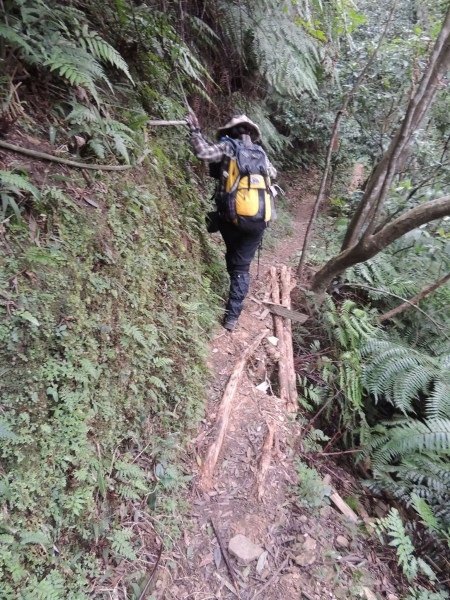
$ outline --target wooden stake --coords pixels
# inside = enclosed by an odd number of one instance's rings
[[[288,391],[288,410],[292,413],[296,413],[298,408],[296,381],[296,375],[294,367],[293,345],[292,336],[292,328],[290,319],[284,319],[283,327],[284,343],[286,356],[286,360]],[[290,271],[284,264],[280,270],[281,290],[281,303],[285,308],[291,309],[291,300],[290,295],[291,289],[291,278]]]
[[[278,372],[280,391],[279,397],[288,405],[290,400],[288,379],[286,350],[284,340],[284,330],[282,317],[273,314],[275,336],[279,339],[278,348],[281,356],[278,365]],[[280,291],[279,287],[276,267],[272,266],[270,270],[272,285],[272,301],[276,304],[280,304]]]
[[[274,440],[274,435],[276,427],[274,423],[267,422],[268,431],[263,445],[258,474],[257,475],[257,488],[258,500],[262,501],[264,494],[264,486],[267,473],[271,463],[271,457]]]
[[[258,347],[261,342],[267,334],[269,330],[264,330],[256,337],[237,362],[230,377],[222,398],[217,414],[215,426],[215,439],[209,448],[205,458],[205,461],[201,469],[198,485],[203,491],[207,491],[212,486],[214,471],[226,432],[231,411],[233,399],[237,389],[246,363],[248,359]]]

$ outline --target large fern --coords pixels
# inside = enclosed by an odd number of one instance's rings
[[[71,85],[84,87],[98,103],[97,83],[102,81],[108,85],[111,85],[104,71],[101,63],[111,65],[120,70],[132,81],[127,64],[116,50],[87,25],[85,13],[72,7],[40,0],[11,0],[0,24],[0,35],[9,49],[17,55],[23,63],[43,67],[48,67],[50,71],[55,71]]]
[[[263,75],[267,82],[277,93],[297,96],[306,91],[317,94],[317,80],[315,72],[319,64],[321,55],[319,43],[301,26],[300,21],[308,17],[304,13],[302,4],[277,0],[273,2],[266,0],[258,0],[254,2],[242,2],[223,5],[222,23],[226,36],[238,50],[248,67],[256,62],[259,72]]]
[[[441,352],[437,356],[432,349],[424,347],[413,348],[399,337],[392,339],[392,334],[384,339],[376,339],[366,343],[361,350],[362,357],[366,359],[363,372],[363,383],[367,389],[377,400],[384,397],[405,414],[414,410],[413,403],[422,395],[426,395],[426,413],[429,418],[445,417],[450,418],[450,347],[441,344],[437,351]]]

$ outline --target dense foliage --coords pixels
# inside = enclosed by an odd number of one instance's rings
[[[139,599],[148,559],[142,538],[134,534],[133,523],[150,521],[169,536],[179,535],[172,518],[178,508],[169,493],[188,479],[173,460],[173,450],[201,415],[205,381],[204,340],[211,326],[221,281],[201,224],[202,205],[194,189],[204,178],[189,168],[190,152],[178,133],[154,133],[144,128],[148,118],[182,119],[186,95],[206,131],[241,109],[260,124],[267,149],[288,169],[322,162],[336,112],[374,49],[388,17],[389,7],[371,2],[262,0],[187,2],[107,0],[97,1],[3,0],[0,21],[0,134],[15,130],[39,137],[59,152],[73,152],[79,160],[124,163],[140,167],[124,176],[92,174],[91,190],[53,169],[31,175],[22,161],[0,170],[1,213],[0,324],[1,453],[0,590],[1,598],[64,598],[107,597],[118,568],[125,565],[124,594]],[[430,574],[427,555],[445,570],[449,536],[450,442],[450,291],[447,283],[424,295],[418,306],[405,309],[380,324],[379,317],[449,274],[449,221],[444,219],[418,228],[332,282],[326,301],[319,310],[318,339],[303,339],[318,356],[299,378],[300,402],[307,409],[322,405],[339,414],[339,431],[348,446],[362,448],[372,490],[403,502],[417,517],[405,524],[395,511],[378,528],[397,544],[407,580]],[[360,161],[367,177],[379,163],[404,115],[405,109],[424,69],[447,7],[444,2],[399,1],[386,38],[346,112],[333,156],[330,189],[332,217],[324,217],[311,262],[318,266],[337,253],[363,192],[347,188],[352,164]],[[383,223],[442,194],[449,184],[448,91],[441,89],[423,127],[417,132],[384,202]],[[305,436],[305,446],[316,452],[328,437],[315,428]],[[415,587],[410,598],[439,597]],[[129,564],[140,565],[130,577]],[[144,543],[156,547],[151,534]]]

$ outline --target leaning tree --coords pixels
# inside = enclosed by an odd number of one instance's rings
[[[390,145],[370,177],[363,196],[348,226],[340,253],[332,258],[315,273],[307,287],[318,297],[322,297],[332,280],[354,265],[370,259],[400,237],[422,225],[450,214],[450,196],[441,197],[419,205],[393,220],[386,218],[383,213],[384,205],[396,175],[401,169],[409,152],[413,136],[422,126],[440,88],[448,84],[444,79],[450,67],[450,6],[418,86],[412,93],[403,119],[394,136]]]

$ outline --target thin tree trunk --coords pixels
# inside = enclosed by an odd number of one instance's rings
[[[405,159],[413,133],[419,128],[434,100],[441,80],[449,68],[450,62],[450,50],[448,43],[450,32],[450,9],[447,14],[427,66],[417,90],[409,102],[405,116],[390,146],[373,172],[363,197],[348,227],[341,250],[346,250],[356,244],[368,220],[369,224],[364,234],[366,237],[370,235],[376,230],[378,221],[382,211],[385,199],[389,191],[399,163]]]
[[[364,195],[347,229],[341,253],[330,260],[314,275],[309,288],[321,298],[331,281],[351,266],[369,259],[404,234],[423,224],[450,214],[449,196],[418,206],[382,228],[378,227],[384,203],[396,173],[398,165],[404,158],[409,150],[410,141],[415,131],[419,128],[435,99],[440,82],[450,66],[450,8],[449,6],[443,25],[416,93],[412,96],[402,123],[394,139],[371,177]]]
[[[338,135],[340,123],[350,101],[362,82],[368,70],[377,56],[388,30],[398,1],[394,0],[385,28],[374,51],[369,60],[360,73],[354,85],[345,97],[341,108],[336,115],[327,152],[324,170],[320,186],[306,232],[303,245],[302,252],[297,270],[297,275],[300,281],[302,281],[305,262],[311,234],[324,194],[326,188],[334,145]]]
[[[447,275],[439,280],[433,284],[425,288],[415,296],[409,299],[409,301],[402,304],[380,316],[379,321],[383,322],[392,318],[405,310],[412,305],[416,305],[420,300],[433,292],[438,288],[443,285],[450,280],[450,272]]]
[[[350,267],[367,260],[371,258],[406,233],[428,222],[450,215],[450,196],[446,196],[418,206],[393,221],[382,230],[366,239],[361,239],[358,243],[334,257],[323,266],[315,275],[310,285],[310,290],[320,298],[332,280]]]

